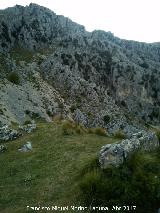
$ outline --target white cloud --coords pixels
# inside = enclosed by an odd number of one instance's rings
[[[143,41],[149,42],[160,41],[160,29],[158,25],[159,24],[160,16],[159,10],[160,6],[160,0],[45,0],[34,0],[33,2],[47,7],[59,14],[66,16],[79,23],[85,26],[87,30],[91,31],[95,29],[101,29],[107,31],[111,31],[117,36],[122,38]],[[5,8],[9,6],[13,6],[16,4],[24,5],[24,6],[29,4],[31,0],[0,0],[0,8]]]

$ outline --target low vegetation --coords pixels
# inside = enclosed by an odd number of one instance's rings
[[[27,134],[17,140],[7,143],[7,151],[0,154],[0,191],[0,213],[10,212],[15,213],[30,213],[34,211],[27,210],[27,206],[50,206],[54,205],[63,206],[69,206],[73,205],[77,206],[95,206],[130,205],[137,205],[136,213],[154,212],[159,207],[160,191],[160,150],[150,153],[137,153],[123,165],[118,168],[112,168],[105,170],[100,169],[98,161],[98,154],[101,147],[106,144],[119,141],[113,137],[98,135],[93,131],[91,135],[82,125],[77,125],[71,121],[65,121],[58,119],[58,122],[46,123],[43,121],[38,121],[37,128],[32,134]],[[31,140],[33,148],[32,152],[22,153],[18,152],[18,148],[27,142]],[[68,211],[69,213],[74,211]],[[118,211],[122,213],[124,211]]]
[[[43,206],[58,205],[62,206],[71,205],[79,205],[79,201],[77,201],[77,196],[80,192],[78,185],[79,176],[93,158],[94,159],[98,157],[98,153],[102,145],[115,142],[117,141],[112,138],[100,136],[93,134],[85,134],[87,133],[79,134],[68,134],[70,135],[63,134],[63,122],[51,123],[39,122],[37,128],[33,133],[24,135],[24,136],[14,141],[6,143],[7,147],[7,152],[0,154],[0,213],[29,213],[34,211],[27,211],[26,206],[40,205]],[[19,147],[28,141],[32,141],[33,151],[26,153],[17,152]],[[69,125],[66,121],[65,124]]]
[[[123,165],[118,168],[112,168],[104,170],[100,170],[98,163],[93,166],[93,162],[91,162],[91,167],[88,166],[79,183],[79,185],[81,192],[80,196],[83,200],[83,205],[88,206],[92,204],[92,206],[108,206],[111,210],[113,206],[136,206],[136,210],[132,212],[143,213],[147,213],[156,212],[159,207],[160,193],[160,150],[150,153],[137,153],[127,162]],[[117,212],[125,212],[123,208]],[[114,212],[113,210],[108,212]]]
[[[82,134],[87,132],[87,131],[84,127],[84,126],[80,124],[76,124],[75,122],[67,120],[63,120],[65,121],[62,121],[62,134],[65,135],[72,135],[77,133],[78,134]]]
[[[13,72],[9,73],[9,74],[7,78],[9,81],[13,83],[18,85],[20,82],[20,78],[18,74],[19,73]]]
[[[114,137],[118,139],[126,139],[126,135],[125,134],[122,130],[119,130],[114,133]]]
[[[106,130],[103,128],[98,127],[94,129],[93,128],[93,133],[100,136],[106,136]]]

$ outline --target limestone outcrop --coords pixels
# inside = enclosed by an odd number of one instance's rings
[[[150,44],[139,42],[129,41],[117,38],[111,32],[97,31],[89,32],[85,31],[84,27],[75,23],[69,19],[59,15],[44,7],[34,4],[24,7],[18,5],[4,10],[0,10],[0,123],[5,124],[10,124],[14,122],[22,124],[28,119],[40,117],[50,122],[54,116],[59,115],[65,118],[71,118],[77,122],[81,122],[88,127],[102,127],[112,134],[120,129],[129,137],[133,134],[146,129],[144,124],[149,123],[159,125],[160,117],[160,43]]]
[[[129,139],[122,140],[120,143],[108,144],[102,147],[99,158],[100,165],[102,169],[109,168],[107,167],[113,166],[117,167],[118,166],[125,162],[132,154],[139,150],[150,151],[155,149],[159,146],[159,142],[157,136],[154,134],[156,133],[142,131],[135,134]]]
[[[0,141],[7,141],[17,139],[15,138],[19,137],[20,133],[16,130],[9,128],[10,127],[6,125],[6,126],[1,127],[0,130]]]

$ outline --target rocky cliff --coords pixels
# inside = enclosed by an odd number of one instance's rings
[[[23,7],[18,5],[12,8],[0,11],[0,115],[0,119],[2,123],[18,122],[23,123],[25,119],[37,116],[43,117],[49,121],[55,115],[60,114],[90,127],[97,126],[105,127],[111,133],[121,129],[128,135],[138,131],[143,128],[144,123],[159,124],[160,118],[160,43],[149,44],[119,39],[109,32],[100,31],[86,32],[84,27],[73,22],[69,19],[58,15],[48,9],[35,4],[30,4],[29,6]]]

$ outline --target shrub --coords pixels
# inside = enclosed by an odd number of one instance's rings
[[[8,76],[8,78],[7,79],[11,82],[18,85],[20,82],[20,78],[18,74],[19,73],[13,72],[11,72]]]
[[[140,63],[140,66],[146,69],[150,68],[149,67],[149,64],[148,66],[147,62],[144,61],[141,65]]]
[[[24,125],[32,124],[31,120],[26,120],[24,123]]]
[[[76,109],[77,107],[74,105],[73,105],[70,107],[70,111],[73,113]]]
[[[98,195],[103,188],[103,182],[101,180],[101,174],[97,171],[99,170],[94,170],[92,171],[91,171],[84,175],[84,176],[79,185],[80,189],[83,194],[85,194],[85,200],[87,204],[92,203],[96,196],[97,198],[98,196]]]
[[[4,114],[3,109],[0,108],[0,115],[3,115]]]
[[[156,130],[156,134],[159,140],[160,143],[160,129],[158,130]]]
[[[105,115],[103,118],[105,124],[108,124],[110,121],[110,116],[109,115]]]

